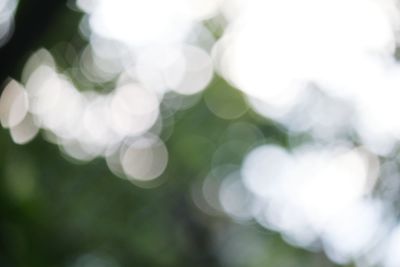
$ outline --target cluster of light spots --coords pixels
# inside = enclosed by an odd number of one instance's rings
[[[171,90],[186,95],[195,94],[206,88],[212,78],[213,72],[212,60],[208,52],[214,42],[211,32],[202,24],[202,21],[211,17],[218,11],[219,1],[202,1],[194,0],[186,1],[176,0],[167,2],[158,0],[146,1],[118,1],[111,4],[107,1],[87,1],[83,0],[77,2],[78,7],[87,13],[82,22],[81,29],[90,42],[83,53],[80,67],[91,82],[100,82],[110,80],[116,77],[121,73],[137,81],[147,88],[162,94]]]
[[[112,172],[139,185],[152,181],[163,173],[167,166],[168,154],[163,138],[171,134],[175,111],[188,108],[199,100],[198,93],[208,86],[213,76],[213,66],[230,83],[248,98],[245,104],[239,91],[224,91],[217,85],[205,92],[204,100],[211,112],[222,119],[238,119],[250,107],[260,114],[285,126],[290,132],[310,134],[315,144],[303,145],[290,152],[276,145],[257,146],[265,141],[260,129],[249,123],[235,123],[226,130],[225,141],[215,150],[211,159],[212,169],[206,179],[194,186],[193,198],[196,205],[209,214],[227,214],[239,222],[253,218],[267,228],[280,232],[285,240],[294,245],[313,249],[322,246],[330,258],[339,263],[354,261],[361,266],[398,266],[399,226],[383,214],[391,213],[381,199],[372,197],[371,191],[376,182],[380,166],[376,154],[387,158],[400,137],[399,105],[400,65],[394,59],[399,30],[398,11],[394,0],[226,0],[171,0],[129,1],[77,0],[77,6],[86,13],[79,28],[90,43],[81,51],[67,50],[76,61],[71,60],[71,68],[60,72],[48,51],[40,50],[28,60],[22,74],[22,85],[14,81],[9,82],[0,99],[0,121],[3,127],[9,128],[13,141],[20,144],[29,142],[41,128],[46,139],[57,144],[68,157],[84,161],[103,156]],[[17,1],[5,0],[0,3],[0,46],[10,28]],[[217,44],[210,30],[202,22],[220,13],[226,19],[227,27]],[[348,144],[337,145],[338,140],[348,142],[354,128],[357,134],[356,140],[369,149],[355,148]],[[101,261],[89,254],[77,261],[76,266],[99,265]],[[98,84],[114,84],[108,94],[91,90]],[[203,144],[210,143],[208,139],[196,136],[186,139]],[[387,175],[398,177],[398,171],[385,164],[381,169],[391,169]],[[77,90],[83,84],[86,90]]]
[[[0,119],[2,126],[10,128],[12,138],[17,143],[24,143],[30,141],[40,128],[44,129],[45,136],[50,141],[59,145],[62,151],[71,158],[78,160],[90,160],[96,157],[107,157],[117,152],[122,155],[118,160],[122,167],[122,172],[118,175],[144,181],[151,180],[161,175],[167,164],[167,151],[162,141],[157,137],[146,137],[159,118],[160,110],[160,99],[157,93],[133,82],[121,82],[111,93],[105,94],[95,93],[94,91],[80,92],[67,77],[57,72],[52,57],[43,49],[31,57],[24,71],[25,87],[13,80],[9,82],[0,99]],[[127,140],[132,143],[127,147]]]
[[[237,166],[230,164],[226,165],[222,165],[213,169],[207,176],[204,180],[197,183],[193,185],[192,194],[192,198],[196,206],[204,212],[211,215],[219,215],[223,214],[223,209],[221,201],[219,197],[219,192],[226,176],[238,170]]]
[[[376,158],[361,149],[351,149],[345,146],[321,147],[304,146],[297,149],[291,153],[275,145],[263,145],[250,152],[246,158],[242,168],[242,178],[246,187],[255,197],[253,214],[257,221],[268,228],[282,232],[285,239],[292,244],[312,248],[317,240],[321,240],[327,254],[335,261],[343,263],[360,257],[374,245],[377,237],[382,234],[381,230],[385,227],[382,206],[379,201],[365,198],[369,193],[376,179],[378,165]],[[343,242],[351,234],[351,240]]]
[[[116,91],[110,104],[110,114],[114,128],[118,134],[123,136],[130,135],[136,135],[147,131],[155,122],[159,114],[159,99],[155,93],[145,89],[136,84],[127,84],[116,89]],[[94,111],[93,115],[96,114]]]
[[[2,127],[10,129],[11,136],[14,142],[18,144],[23,144],[28,142],[34,138],[38,131],[38,127],[34,124],[31,116],[28,112],[29,107],[28,94],[24,89],[22,85],[13,80],[11,80],[4,89],[0,98],[0,120]]]
[[[202,49],[198,47],[190,45],[183,45],[179,47],[173,47],[150,48],[140,52],[136,66],[130,73],[131,76],[135,77],[142,83],[148,87],[160,92],[164,92],[171,90],[184,95],[189,95],[198,93],[208,86],[213,74],[213,68],[210,56]]]
[[[391,196],[376,196],[372,193],[377,177],[381,175],[380,186],[389,180],[392,185],[398,185],[398,169],[384,164],[380,173],[378,154],[382,162],[391,161],[400,137],[399,109],[400,65],[396,60],[400,26],[398,2],[390,0],[322,0],[285,1],[232,0],[223,2],[221,11],[228,24],[222,36],[213,47],[212,54],[216,70],[233,86],[243,91],[251,108],[261,115],[285,126],[290,136],[289,145],[298,146],[295,139],[298,134],[306,133],[310,138],[308,145],[303,145],[290,152],[280,147],[272,145],[258,147],[247,155],[242,167],[242,180],[232,179],[238,175],[223,175],[218,177],[219,201],[217,207],[235,219],[246,218],[248,210],[262,226],[282,233],[283,239],[294,245],[313,249],[321,247],[333,261],[340,263],[356,262],[359,266],[398,266],[398,226],[390,202],[397,198],[395,189],[390,189]],[[217,116],[225,118],[231,117],[209,97],[206,92],[205,102]],[[224,143],[215,153],[221,155],[231,153],[230,145]],[[365,148],[351,148],[354,140]],[[252,194],[253,198],[248,196],[247,190]],[[205,184],[210,184],[207,177]]]
[[[296,1],[292,0],[278,1],[255,1],[227,1],[223,10],[229,21],[226,31],[214,48],[214,56],[217,69],[227,80],[253,98],[260,99],[261,103],[253,104],[258,100],[251,100],[250,104],[263,115],[278,121],[291,128],[292,124],[291,118],[293,110],[305,101],[303,95],[311,87],[317,88],[330,97],[342,99],[354,107],[355,120],[352,126],[356,129],[365,145],[376,152],[382,154],[387,153],[389,149],[377,149],[386,143],[389,148],[395,143],[387,140],[398,139],[400,125],[396,117],[399,105],[397,106],[400,66],[393,58],[399,26],[397,9],[394,1],[369,0],[365,1],[359,0],[320,1],[312,0]]]
[[[75,5],[86,13],[80,26],[81,31],[88,39],[89,43],[81,52],[66,43],[70,66],[61,72],[57,67],[52,55],[43,49],[36,52],[27,62],[22,74],[22,82],[25,86],[17,86],[15,82],[10,83],[2,98],[2,123],[4,127],[10,127],[13,140],[18,143],[25,143],[32,139],[39,129],[43,129],[46,139],[59,145],[61,150],[70,158],[85,161],[100,157],[105,157],[111,169],[120,176],[139,181],[149,181],[161,175],[166,167],[168,158],[165,146],[158,135],[165,134],[164,127],[171,129],[173,122],[172,116],[175,111],[186,108],[196,102],[199,98],[183,98],[178,95],[195,95],[207,87],[213,76],[213,65],[209,52],[214,42],[214,37],[202,22],[214,16],[218,10],[221,1],[176,0],[167,3],[159,0],[145,1],[118,1],[111,4],[107,1],[78,0]],[[113,84],[108,93],[100,93],[93,89],[97,84]],[[163,110],[164,114],[160,114],[160,104],[164,97]]]
[[[192,194],[193,201],[197,207],[206,213],[212,215],[220,216],[226,213],[233,217],[236,220],[242,222],[251,218],[251,209],[248,208],[252,202],[253,197],[249,192],[241,179],[240,170],[240,165],[245,154],[264,140],[261,130],[251,123],[245,122],[237,122],[231,124],[221,136],[225,141],[218,148],[213,151],[213,155],[211,159],[212,168],[203,181],[199,181],[193,185]]]
[[[314,89],[311,89],[304,92],[304,94],[298,99],[299,103],[289,112],[278,120],[278,122],[286,127],[290,134],[295,135],[299,133],[309,133],[315,141],[329,142],[336,139],[345,139],[349,133],[349,129],[356,124],[355,108],[349,102],[339,98],[332,98],[328,97],[319,91]],[[272,109],[261,100],[254,98],[249,98],[249,102],[253,110],[260,114],[267,116],[279,111]]]
[[[4,0],[0,1],[0,47],[7,41],[13,28],[13,23],[14,15],[16,8],[18,4],[18,0]]]

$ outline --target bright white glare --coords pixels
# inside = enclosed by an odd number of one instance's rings
[[[140,45],[145,45],[152,42],[168,40],[173,41],[182,39],[185,34],[189,30],[191,25],[186,23],[179,23],[176,19],[176,7],[172,1],[159,1],[155,0],[145,1],[126,1],[121,0],[113,2],[100,0],[90,17],[90,24],[93,30],[98,34],[107,38],[114,39],[133,44]]]
[[[226,80],[246,94],[249,104],[256,112],[285,126],[289,134],[308,133],[314,142],[326,145],[314,146],[303,146],[290,152],[277,146],[264,146],[257,148],[247,155],[242,168],[243,182],[256,199],[252,206],[255,219],[265,227],[281,232],[284,239],[297,246],[312,247],[320,240],[329,257],[340,264],[355,261],[366,267],[375,264],[361,264],[360,258],[366,258],[368,254],[381,254],[385,266],[398,266],[398,261],[394,251],[398,251],[397,241],[379,243],[392,219],[384,216],[388,212],[381,199],[372,197],[371,192],[376,180],[379,173],[379,159],[374,155],[389,156],[394,150],[400,137],[399,105],[400,65],[394,58],[400,26],[398,3],[392,0],[308,0],[296,1],[230,0],[223,3],[221,10],[228,22],[225,32],[213,48],[212,52],[215,68]],[[371,152],[361,149],[352,149],[347,145],[334,145],[340,140],[347,140],[355,131],[357,140]],[[391,247],[385,256],[380,251],[385,251],[386,246]],[[392,170],[389,175],[394,176],[398,172]]]
[[[104,0],[99,0],[89,6],[88,1],[77,1],[84,10],[89,10],[90,16],[90,25],[95,33],[106,38],[117,40],[134,46],[148,45],[154,43],[170,43],[182,41],[190,31],[196,22],[206,19],[213,15],[217,10],[220,1],[212,0],[174,0],[170,1],[154,0],[144,1],[136,0],[128,1],[120,0],[111,2]]]
[[[362,201],[353,206],[348,206],[342,210],[340,216],[338,216],[326,225],[323,233],[324,239],[323,237],[324,246],[328,255],[337,262],[346,263],[350,257],[351,258],[355,259],[378,244],[379,240],[387,230],[383,218],[381,202]]]
[[[82,92],[64,75],[59,72],[52,56],[45,50],[38,51],[27,62],[22,75],[26,90],[14,82],[9,84],[0,100],[0,121],[4,127],[9,127],[13,141],[20,144],[29,142],[41,128],[48,139],[59,145],[64,153],[77,160],[89,160],[104,156],[112,173],[136,183],[151,181],[163,174],[168,162],[167,149],[160,136],[165,117],[172,118],[174,112],[194,105],[200,97],[185,98],[181,95],[193,95],[205,89],[213,78],[213,66],[230,83],[244,92],[249,104],[256,112],[285,126],[289,133],[310,133],[313,140],[326,146],[303,145],[290,152],[276,145],[260,146],[246,156],[241,171],[241,177],[230,167],[215,169],[198,190],[198,204],[218,214],[221,210],[239,221],[252,216],[263,226],[282,233],[283,238],[292,245],[314,248],[320,242],[330,258],[339,263],[345,263],[366,255],[377,243],[387,226],[383,216],[386,211],[380,200],[370,195],[379,173],[379,159],[372,153],[385,156],[390,154],[400,137],[399,105],[400,67],[393,57],[398,40],[399,16],[395,0],[171,0],[130,0],[77,0],[77,4],[86,14],[82,24],[89,43],[73,67],[92,85],[117,82],[111,93],[103,94],[92,91]],[[238,124],[229,128],[228,142],[217,149],[212,160],[213,166],[220,166],[226,153],[242,154],[265,138],[257,127]],[[388,267],[399,266],[397,229],[384,245],[388,252],[381,261]],[[202,22],[220,13],[224,15],[227,27],[216,44],[212,32]],[[3,32],[11,24],[3,24],[2,11],[14,12],[8,0],[0,2],[0,45]],[[338,146],[336,140],[348,140],[355,129],[357,140],[370,151],[343,144]],[[160,100],[167,111],[161,115]],[[212,106],[224,105],[223,101]]]
[[[129,74],[132,79],[148,89],[155,91],[161,95],[170,90],[186,95],[197,93],[205,88],[212,78],[213,70],[211,59],[207,52],[212,46],[214,39],[208,29],[202,25],[202,21],[215,15],[220,4],[220,0],[183,0],[163,1],[159,0],[141,1],[136,0],[130,1],[119,0],[112,3],[102,0],[97,1],[78,1],[77,5],[87,13],[86,17],[89,21],[89,33],[90,45],[82,54],[81,67],[84,74],[90,81],[95,82],[110,81],[122,73]]]
[[[303,246],[310,246],[318,236],[322,240],[326,250],[336,254],[334,260],[346,262],[356,257],[370,246],[376,236],[378,227],[382,227],[379,207],[364,200],[364,195],[369,193],[368,184],[375,179],[376,170],[371,170],[368,159],[371,155],[360,149],[352,149],[345,146],[317,147],[308,146],[297,148],[292,154],[275,145],[265,145],[255,149],[246,157],[242,169],[243,181],[246,186],[258,199],[258,205],[264,205],[263,212],[254,214],[261,217],[257,219],[269,228],[283,232],[287,239]],[[343,242],[350,233],[352,233],[352,242]]]
[[[399,14],[396,1],[362,0],[317,1],[313,0],[294,1],[225,0],[222,11],[229,23],[222,37],[215,45],[212,53],[216,69],[232,84],[246,93],[251,107],[260,114],[281,123],[291,132],[309,132],[313,139],[325,144],[337,140],[349,139],[345,136],[355,130],[361,143],[374,153],[380,155],[389,155],[400,138],[399,108],[400,66],[393,57],[398,40],[399,24]],[[243,165],[243,182],[258,200],[253,205],[255,219],[264,226],[282,233],[284,239],[292,244],[312,248],[319,239],[329,257],[340,264],[365,257],[378,246],[386,246],[376,242],[385,235],[389,219],[384,217],[385,208],[379,199],[375,200],[370,195],[379,171],[378,158],[362,150],[341,146],[328,145],[319,147],[303,146],[290,153],[276,146],[266,146],[257,148],[248,155]],[[382,257],[386,266],[397,266],[396,245],[390,244],[391,251]]]
[[[261,114],[276,120],[291,128],[295,128],[292,121],[287,119],[291,111],[304,102],[303,94],[312,84],[318,87],[326,95],[344,100],[354,107],[355,120],[352,125],[358,132],[361,138],[372,151],[382,154],[388,150],[378,151],[378,146],[391,138],[400,138],[399,130],[400,124],[396,117],[399,105],[397,105],[400,67],[392,58],[396,44],[399,27],[398,12],[395,1],[365,0],[341,0],[337,1],[327,0],[307,0],[261,1],[257,0],[247,1],[225,1],[223,11],[229,21],[226,31],[214,48],[214,59],[217,68],[226,79],[250,96],[261,100],[263,106]],[[259,111],[261,106],[254,100],[249,101]]]
[[[259,197],[264,198],[277,194],[282,186],[281,184],[285,182],[287,174],[291,169],[292,162],[289,154],[284,150],[276,146],[269,146],[265,147],[260,147],[254,150],[249,154],[247,156],[243,166],[244,182],[248,189]]]
[[[84,11],[88,13],[92,11],[93,11],[94,7],[95,7],[98,0],[77,0],[76,3],[77,6]]]
[[[400,245],[400,226],[397,226],[390,234],[387,247],[385,247],[384,260],[384,266],[387,267],[395,267],[400,265],[400,255],[399,251]]]

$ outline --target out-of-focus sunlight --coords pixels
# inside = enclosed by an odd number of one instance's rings
[[[14,80],[10,80],[4,89],[0,98],[0,121],[1,125],[5,128],[9,128],[11,135],[13,141],[18,144],[24,144],[32,140],[36,135],[38,131],[38,127],[34,123],[31,116],[28,112],[29,108],[29,104],[27,91],[23,87],[23,86]]]
[[[10,35],[11,35],[14,25],[13,26],[14,20],[14,15],[16,8],[18,4],[18,0],[1,0],[0,3],[0,47],[8,40]]]
[[[136,83],[128,83],[122,84],[109,94],[101,94],[93,92],[79,92],[67,78],[59,73],[49,64],[42,62],[30,75],[26,83],[26,89],[30,103],[29,110],[38,125],[53,135],[55,139],[51,140],[63,147],[63,151],[72,157],[81,160],[87,160],[99,156],[106,156],[109,150],[123,143],[127,137],[138,137],[146,133],[155,123],[159,116],[159,98],[156,93]],[[135,168],[146,168],[141,164],[132,162],[132,157],[127,156],[121,159],[128,175],[144,179],[154,178],[160,175],[165,167],[161,167],[161,171],[153,171],[155,162],[166,164],[167,159],[163,150],[151,151],[136,154],[141,160],[145,160],[149,166],[145,171],[136,171],[140,174],[136,175]],[[1,98],[5,103],[12,102],[6,99],[9,94]],[[149,156],[141,157],[143,153]],[[130,152],[126,155],[135,155]],[[26,91],[19,89],[21,93]],[[128,167],[127,161],[131,162]],[[17,86],[14,81],[12,85]],[[162,158],[157,161],[158,156]],[[40,58],[40,54],[35,57]],[[9,92],[11,88],[4,92]]]
[[[354,263],[360,267],[399,267],[400,227],[395,201],[399,192],[398,146],[400,137],[400,64],[396,58],[399,52],[400,14],[396,0],[147,0],[76,0],[76,7],[84,13],[79,28],[83,44],[75,47],[67,42],[68,55],[63,63],[52,50],[40,49],[29,57],[21,74],[21,83],[11,79],[5,86],[0,98],[0,124],[9,130],[12,141],[18,144],[28,143],[40,132],[45,140],[58,146],[65,157],[77,161],[88,161],[101,157],[112,173],[137,185],[147,187],[168,172],[169,161],[186,163],[181,172],[186,176],[201,177],[193,183],[191,196],[195,206],[211,216],[227,217],[241,225],[253,220],[266,229],[278,232],[287,243],[314,251],[323,250],[331,261],[341,264]],[[11,30],[17,1],[0,0],[0,47]],[[97,256],[83,255],[74,266],[99,263]],[[244,249],[238,246],[225,251]],[[190,109],[202,105],[203,110]],[[219,256],[227,262],[226,255]]]
[[[138,81],[149,89],[154,90],[162,94],[171,89],[185,95],[197,93],[205,89],[212,77],[213,71],[211,58],[206,50],[210,44],[202,41],[209,38],[213,42],[210,32],[201,24],[202,20],[208,19],[218,11],[220,1],[204,1],[192,0],[188,1],[176,0],[167,2],[158,0],[144,1],[118,1],[112,3],[108,1],[78,1],[78,7],[88,13],[87,18],[89,30],[86,34],[91,43],[82,59],[82,67],[90,80],[95,81],[114,78],[124,71],[133,79]]]
[[[20,84],[13,80],[8,83],[8,84],[4,89],[1,96],[0,101],[0,121],[2,126],[6,128],[11,128],[19,124],[25,117],[27,113],[28,109],[28,100],[26,92]]]
[[[397,78],[400,68],[394,61],[392,56],[397,43],[398,21],[398,12],[394,2],[374,0],[362,1],[357,0],[345,1],[316,1],[312,0],[298,1],[227,1],[224,11],[228,13],[230,23],[221,39],[217,43],[214,50],[217,69],[230,82],[251,96],[262,100],[263,110],[262,115],[273,118],[291,128],[290,112],[304,101],[302,95],[311,88],[319,88],[325,95],[346,100],[356,109],[356,121],[353,126],[358,132],[368,147],[378,153],[388,152],[378,150],[379,145],[392,136],[399,137],[397,130],[399,126],[396,118],[398,87],[400,83]],[[259,110],[260,103],[254,109]],[[232,11],[235,15],[229,16]]]
[[[242,169],[243,181],[249,191],[253,193],[256,199],[254,215],[257,221],[269,228],[282,231],[288,240],[297,245],[312,247],[313,243],[320,239],[329,255],[338,262],[346,262],[359,256],[373,245],[376,237],[380,235],[379,228],[383,226],[382,207],[375,201],[370,201],[364,198],[369,192],[371,183],[375,182],[377,170],[370,169],[369,161],[377,161],[361,149],[351,149],[345,146],[334,146],[325,148],[308,146],[298,148],[290,154],[278,146],[270,145],[255,148],[246,158]],[[343,242],[347,235],[351,235],[351,241]]]
[[[119,1],[111,3],[107,1],[91,1],[81,0],[75,4],[86,13],[81,29],[90,42],[81,53],[79,60],[71,67],[75,70],[66,74],[61,72],[51,54],[46,49],[41,49],[31,56],[26,64],[21,77],[25,88],[13,81],[8,85],[1,99],[1,120],[3,127],[19,126],[10,130],[15,143],[25,143],[33,138],[39,128],[43,128],[46,139],[59,145],[62,151],[68,157],[78,160],[90,160],[99,156],[106,157],[110,167],[119,166],[119,176],[146,181],[161,175],[167,162],[167,153],[161,139],[147,148],[134,149],[135,144],[120,157],[113,157],[117,151],[123,152],[123,143],[134,138],[144,138],[148,132],[159,135],[167,116],[160,116],[160,102],[169,91],[184,95],[193,95],[205,89],[213,77],[213,66],[209,51],[214,41],[211,32],[202,25],[202,21],[210,18],[218,12],[220,1],[187,1],[175,0],[171,2],[159,1]],[[110,82],[115,84],[110,93],[99,93],[94,90],[83,91],[72,81],[78,78],[87,80],[88,85]],[[179,106],[169,107],[164,112],[174,112],[186,106],[182,102]],[[133,163],[140,159],[142,163]],[[79,76],[70,77],[71,73]],[[132,144],[144,143],[136,141]]]
[[[124,171],[130,179],[136,179],[140,181],[144,181],[151,180],[161,175],[165,168],[167,163],[168,156],[167,151],[163,142],[156,137],[152,136],[146,136],[142,138],[134,141],[133,140],[132,144],[128,144],[126,148],[123,149],[121,156],[121,161],[122,167]]]
[[[95,33],[106,38],[114,39],[131,45],[140,46],[158,43],[170,43],[181,42],[185,38],[196,22],[209,18],[216,13],[220,0],[207,0],[203,1],[195,0],[180,0],[164,1],[160,0],[140,1],[126,1],[120,0],[112,2],[100,0],[90,7],[85,3],[94,1],[78,1],[79,6],[90,13],[90,24]]]

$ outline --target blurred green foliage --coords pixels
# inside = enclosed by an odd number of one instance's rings
[[[248,110],[241,93],[216,77],[207,90],[197,98],[193,106],[175,114],[173,127],[164,130],[166,144],[169,152],[168,168],[160,179],[161,184],[153,188],[143,188],[113,175],[102,158],[86,163],[73,162],[61,154],[57,146],[47,143],[41,134],[27,145],[20,146],[13,143],[7,130],[0,130],[0,267],[61,267],[174,266],[231,266],[262,267],[333,266],[321,252],[312,252],[290,246],[276,233],[271,232],[252,222],[236,222],[223,214],[209,215],[200,210],[193,202],[191,193],[195,184],[201,182],[215,166],[225,164],[240,165],[244,155],[252,148],[261,143],[275,143],[288,146],[288,135],[278,126],[257,116]],[[24,62],[27,56],[39,46],[47,47],[52,51],[61,66],[68,66],[69,62],[57,54],[63,42],[72,42],[76,47],[84,43],[76,29],[81,15],[57,4],[55,11],[48,6],[47,13],[57,12],[43,24],[42,34],[22,46],[17,62]],[[16,19],[16,37],[10,41],[12,46],[32,27],[24,16],[29,16],[33,1],[22,1]],[[19,64],[16,70],[10,63],[2,68],[11,75],[20,75],[23,65]],[[235,123],[242,123],[246,126],[235,129]]]
[[[170,157],[168,168],[161,178],[163,183],[155,188],[144,189],[112,175],[102,158],[83,164],[76,164],[62,157],[57,147],[44,141],[42,137],[38,137],[30,144],[23,146],[13,144],[7,132],[2,129],[0,139],[2,150],[0,162],[1,180],[1,246],[0,259],[3,266],[80,266],[78,261],[86,254],[105,261],[98,266],[143,266],[332,266],[323,255],[293,248],[286,244],[278,234],[272,233],[251,222],[242,224],[233,222],[228,217],[206,215],[195,206],[191,198],[191,188],[196,180],[202,180],[212,168],[212,162],[216,149],[230,140],[230,127],[235,121],[257,123],[265,140],[285,143],[285,134],[267,122],[260,122],[248,113],[236,121],[220,119],[210,112],[202,99],[195,106],[179,114],[171,136],[167,141]],[[245,151],[261,140],[257,136],[243,138],[243,147],[232,146],[231,153],[224,151],[216,160],[221,163],[240,164]],[[206,91],[217,90],[213,86],[225,86],[226,94],[232,93],[224,84],[215,83]],[[239,251],[238,255],[229,255],[230,251]],[[220,253],[228,253],[222,261]]]

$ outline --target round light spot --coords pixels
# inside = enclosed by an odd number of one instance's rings
[[[140,181],[150,181],[160,176],[167,166],[168,156],[167,150],[163,142],[158,137],[150,135],[145,136],[140,138],[127,145],[126,149],[122,151],[121,158],[122,168],[129,179]]]

